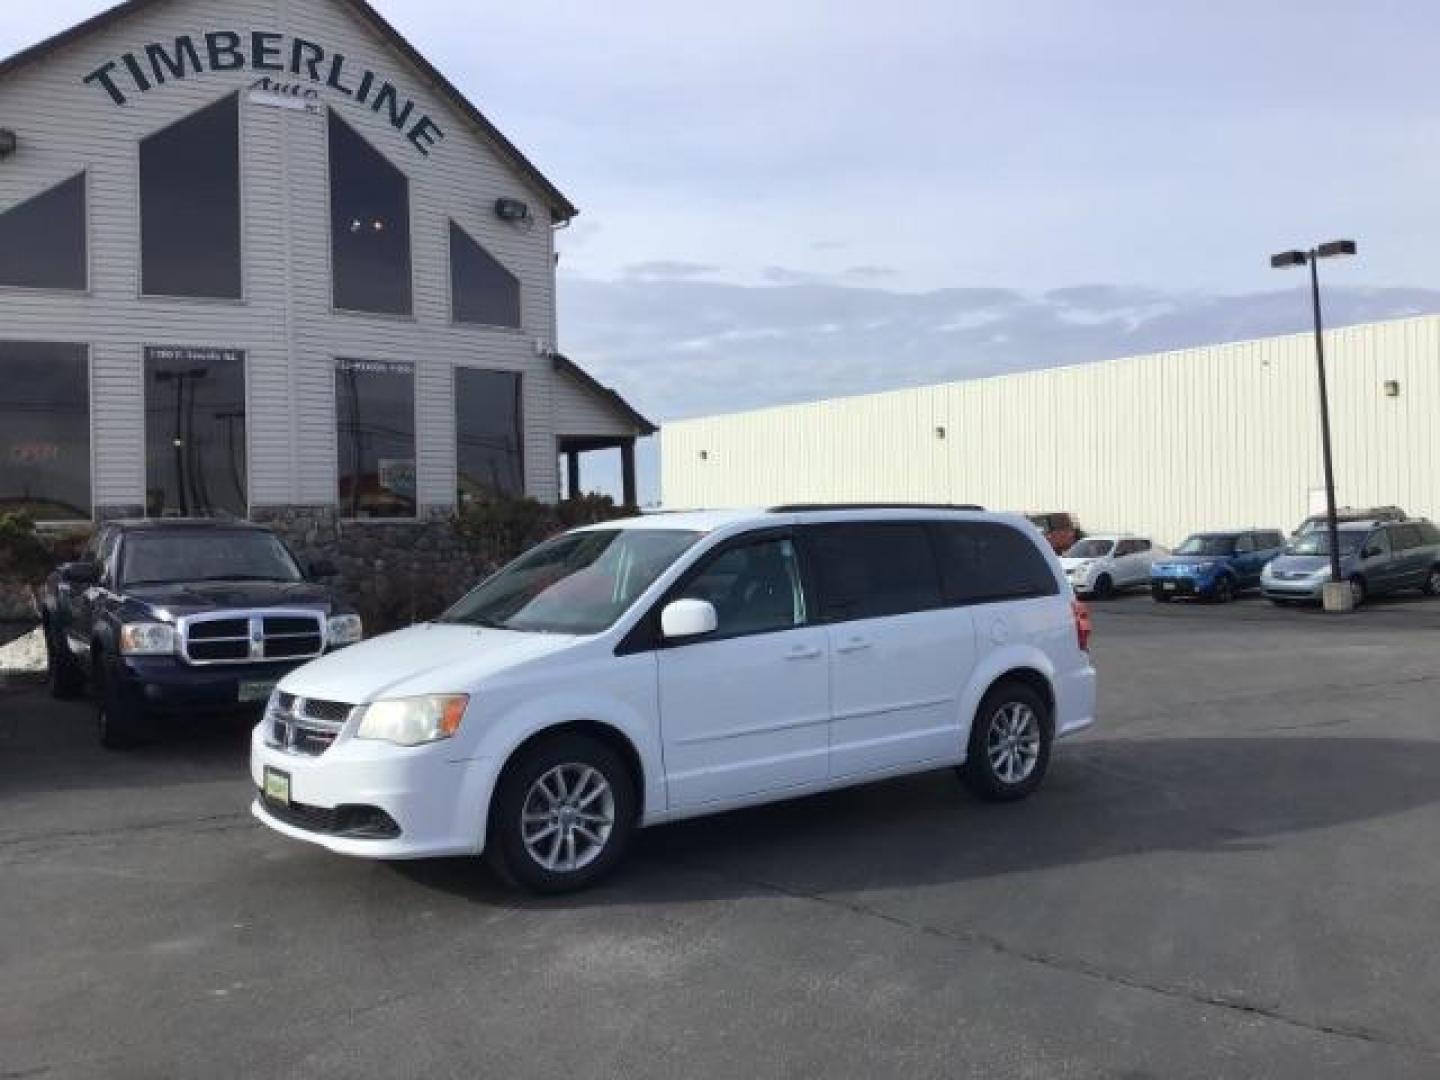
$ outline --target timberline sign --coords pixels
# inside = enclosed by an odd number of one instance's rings
[[[116,105],[125,105],[130,96],[146,93],[155,87],[208,72],[252,72],[257,75],[256,90],[316,104],[321,86],[385,116],[425,157],[445,135],[438,125],[390,82],[370,70],[351,65],[344,55],[305,39],[268,31],[216,31],[198,35],[178,35],[171,45],[153,43],[108,61],[83,78],[83,82],[104,91]]]

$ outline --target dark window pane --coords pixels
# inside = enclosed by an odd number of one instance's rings
[[[458,322],[484,324],[517,328],[521,325],[519,281],[503,265],[452,221],[450,228],[450,251],[453,318]]]
[[[770,539],[731,548],[716,556],[683,590],[682,598],[704,600],[715,606],[718,618],[717,635],[727,637],[789,629],[806,623],[806,612],[797,555],[790,539]]]
[[[355,518],[407,518],[416,516],[416,452],[413,366],[405,363],[340,360],[337,365],[337,436],[339,463],[339,496],[342,515]]]
[[[520,374],[457,367],[455,374],[458,501],[463,506],[486,494],[521,495],[524,491],[523,462],[521,439]]]
[[[907,523],[881,524],[819,526],[809,530],[817,563],[821,616],[828,621],[869,618],[932,609],[942,605],[934,555],[924,525]]]
[[[84,290],[87,286],[86,180],[82,173],[0,214],[0,285],[53,289]]]
[[[409,315],[412,311],[409,193],[407,177],[331,111],[329,118],[330,187],[332,223],[332,259],[335,307],[342,310]]]
[[[242,297],[238,95],[232,95],[142,140],[140,148],[140,194],[142,225],[142,291],[148,295],[224,298]]]
[[[942,523],[934,529],[946,602],[954,604],[1057,594],[1058,586],[1047,562],[1034,543],[1014,528],[994,522]]]
[[[195,516],[245,516],[248,512],[245,359],[241,350],[169,346],[145,348],[145,384],[147,471],[146,513],[152,517]]]
[[[40,521],[89,519],[91,511],[88,364],[84,345],[0,341],[0,512],[23,511]]]

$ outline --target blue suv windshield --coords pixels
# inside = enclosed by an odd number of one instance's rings
[[[1228,557],[1235,553],[1236,538],[1232,536],[1196,535],[1188,538],[1173,552],[1178,555],[1195,555],[1221,557]]]

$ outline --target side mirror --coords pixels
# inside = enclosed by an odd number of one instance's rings
[[[313,579],[318,580],[334,578],[340,575],[334,563],[327,559],[316,559],[309,564],[309,576]]]
[[[713,605],[707,601],[691,599],[681,599],[666,605],[661,616],[661,630],[663,638],[669,641],[690,639],[714,633],[718,626],[718,615]]]
[[[1367,546],[1362,553],[1362,558],[1368,559],[1378,557],[1383,554],[1380,548],[1373,546]]]
[[[59,570],[59,575],[62,581],[70,585],[88,587],[99,583],[101,575],[100,567],[96,563],[86,562],[70,562],[62,565]]]

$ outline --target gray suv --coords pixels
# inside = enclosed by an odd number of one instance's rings
[[[1410,589],[1420,589],[1430,596],[1440,595],[1440,528],[1425,520],[1342,522],[1338,529],[1341,574],[1350,582],[1357,605],[1369,597]],[[1320,600],[1324,583],[1330,580],[1330,549],[1327,531],[1316,531],[1295,537],[1282,554],[1267,565],[1260,581],[1263,595],[1277,603]]]

